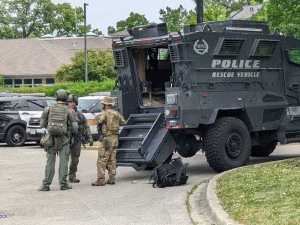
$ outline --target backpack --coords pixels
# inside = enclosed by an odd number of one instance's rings
[[[48,132],[51,136],[62,136],[67,134],[67,125],[68,113],[68,109],[67,107],[55,105],[55,106],[50,107],[49,111],[48,120],[48,124],[47,128]]]
[[[177,159],[173,159],[170,163],[163,164],[155,168],[151,176],[153,187],[157,187],[162,188],[172,186],[176,186],[186,184],[188,177],[186,174],[187,164],[183,164],[181,159],[179,158],[175,158]]]

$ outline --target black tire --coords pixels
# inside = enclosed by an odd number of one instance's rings
[[[277,144],[277,142],[273,142],[271,143],[257,146],[253,146],[251,152],[251,156],[256,157],[267,157],[271,154],[273,153],[276,148]]]
[[[24,144],[26,140],[26,132],[24,127],[20,125],[15,125],[11,127],[10,127],[7,133],[6,137],[6,141],[7,145],[11,147],[15,147],[24,145]]]
[[[250,156],[251,150],[251,140],[249,132],[244,122],[239,119],[231,117],[225,117],[220,119],[212,126],[207,130],[206,136],[204,140],[204,148],[207,160],[209,164],[215,171],[220,172],[228,170],[239,167],[245,165],[248,161]]]
[[[200,143],[195,137],[194,135],[186,135],[184,136],[179,138],[177,142],[176,141],[177,147],[176,145],[176,150],[180,156],[186,158],[193,157],[200,149],[201,148]]]

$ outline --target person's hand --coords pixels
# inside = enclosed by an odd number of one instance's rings
[[[93,140],[90,140],[89,142],[89,146],[93,146]]]

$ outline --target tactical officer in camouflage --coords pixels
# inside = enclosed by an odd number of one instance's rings
[[[46,108],[43,113],[41,119],[41,127],[46,128],[48,132],[47,137],[45,141],[45,150],[47,153],[47,161],[45,171],[45,177],[42,186],[39,190],[42,191],[49,191],[55,172],[55,166],[56,154],[60,155],[59,156],[59,181],[61,190],[67,190],[72,188],[67,181],[68,169],[69,153],[70,149],[69,148],[70,138],[71,132],[76,133],[78,132],[78,125],[74,119],[66,104],[67,99],[68,95],[66,91],[61,89],[56,92],[57,103],[53,106]]]
[[[94,186],[103,186],[106,184],[105,179],[105,170],[108,170],[109,177],[108,184],[115,184],[116,168],[116,150],[118,145],[118,141],[119,129],[120,125],[124,125],[126,123],[122,115],[118,112],[113,109],[113,99],[107,96],[102,100],[103,110],[100,115],[97,116],[96,119],[98,125],[100,124],[102,128],[103,139],[101,142],[100,147],[98,151],[97,168],[97,180],[91,184]]]
[[[70,152],[71,156],[71,160],[69,168],[69,182],[74,183],[78,183],[81,181],[80,180],[76,178],[76,174],[78,166],[80,154],[81,152],[81,145],[89,143],[90,146],[94,145],[93,144],[93,140],[90,129],[87,123],[87,121],[85,117],[82,113],[77,110],[78,101],[78,97],[74,95],[70,94],[68,98],[68,106],[73,115],[78,124],[78,132],[79,133],[75,134],[72,133],[71,137]]]

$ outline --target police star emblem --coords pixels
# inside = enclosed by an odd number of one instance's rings
[[[196,40],[193,47],[194,52],[200,55],[205,55],[207,52],[208,54],[209,46],[206,40],[204,39],[200,39],[202,40]]]

